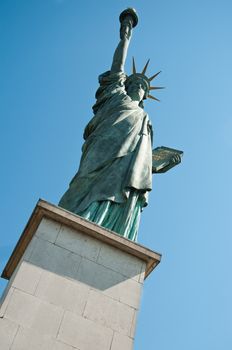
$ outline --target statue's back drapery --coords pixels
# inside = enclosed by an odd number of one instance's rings
[[[111,70],[106,72],[99,76],[99,87],[96,93],[96,102],[93,108],[94,116],[85,128],[84,135],[85,142],[82,148],[82,155],[79,170],[72,180],[68,189],[61,199],[59,205],[73,212],[116,232],[121,235],[136,241],[141,210],[147,205],[148,193],[152,187],[152,128],[147,114],[142,107],[142,100],[146,95],[146,84],[138,77],[130,83],[131,89],[127,87],[128,78],[122,70],[130,37],[130,31],[133,26],[133,22],[128,21],[129,31],[126,35],[121,33],[121,40],[116,50]],[[143,93],[142,98],[136,98],[136,85],[140,84],[140,89]]]

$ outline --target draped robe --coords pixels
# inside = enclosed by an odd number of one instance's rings
[[[93,108],[94,116],[85,128],[84,135],[85,141],[82,148],[82,155],[78,172],[71,181],[69,188],[60,201],[60,206],[114,231],[132,240],[136,241],[140,215],[142,208],[147,205],[148,193],[152,188],[152,128],[147,113],[139,106],[137,101],[133,101],[127,94],[125,88],[126,75],[121,72],[113,74],[109,71],[99,76],[100,86],[96,93],[96,102]]]

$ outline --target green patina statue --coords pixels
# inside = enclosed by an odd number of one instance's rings
[[[145,75],[149,60],[140,74],[136,72],[135,64],[133,59],[133,74],[128,77],[124,72],[124,67],[133,27],[137,26],[138,18],[134,9],[127,9],[121,13],[120,18],[121,25],[120,32],[120,41],[114,53],[111,69],[99,76],[99,87],[96,93],[96,102],[93,108],[94,116],[87,125],[84,132],[84,142],[79,170],[72,180],[68,189],[59,202],[60,206],[83,217],[136,242],[141,211],[148,204],[148,193],[152,188],[152,127],[147,114],[143,108],[143,100],[150,98],[157,99],[148,92],[159,87],[151,87],[150,82],[160,73],[157,73],[150,78]]]

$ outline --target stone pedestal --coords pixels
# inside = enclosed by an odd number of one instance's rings
[[[40,200],[37,205],[4,270],[2,276],[10,280],[2,299],[0,314],[0,350],[103,350],[126,350],[133,349],[133,342],[136,320],[144,278],[149,274],[160,261],[160,255],[140,245],[123,238],[103,228],[67,211]]]

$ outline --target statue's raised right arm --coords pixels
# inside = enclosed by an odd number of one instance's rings
[[[124,66],[130,41],[132,33],[132,28],[137,24],[138,20],[135,10],[131,9],[126,9],[128,10],[123,11],[120,17],[121,26],[120,29],[120,41],[115,51],[111,68],[111,72],[113,73],[120,72],[124,72]]]

